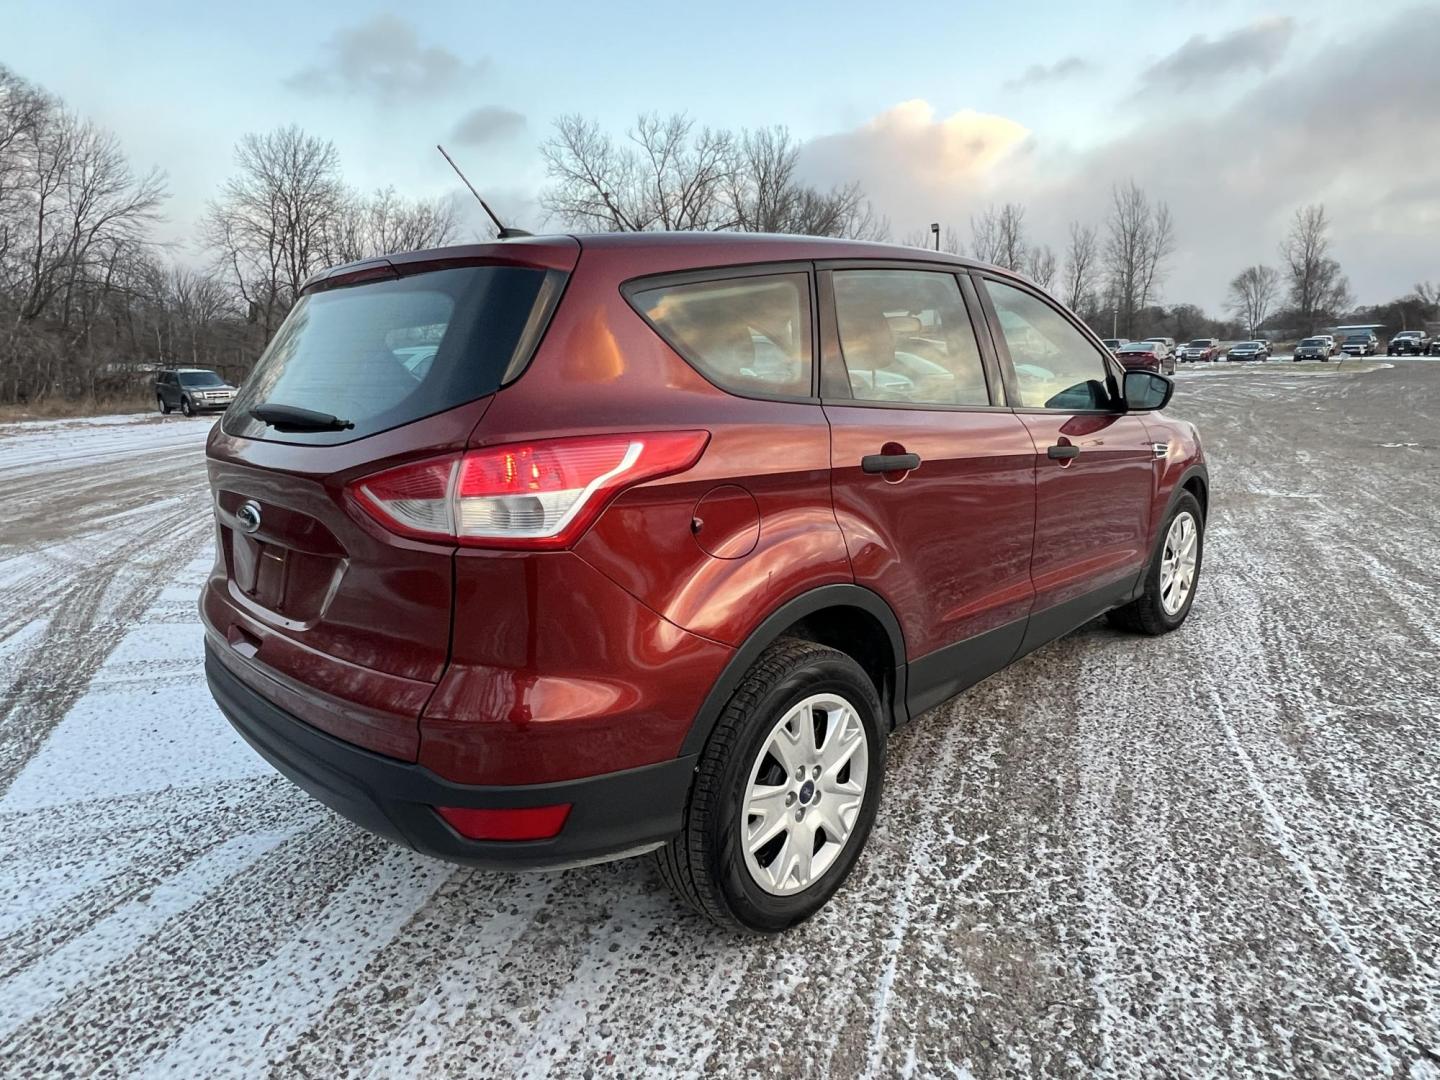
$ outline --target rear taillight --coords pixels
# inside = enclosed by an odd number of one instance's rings
[[[686,470],[695,464],[710,438],[706,431],[679,431],[566,438],[498,446],[403,465],[354,482],[350,489],[357,503],[382,526],[401,535],[473,546],[531,549],[557,549],[569,546],[588,528],[605,504],[618,492],[635,484]]]

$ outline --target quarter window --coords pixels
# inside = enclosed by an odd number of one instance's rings
[[[839,338],[854,399],[923,404],[988,406],[990,399],[974,331],[956,277],[947,273],[894,270],[845,270],[832,274]]]
[[[1021,407],[1069,410],[1108,409],[1112,403],[1107,386],[1108,369],[1102,356],[1084,335],[1055,308],[1029,293],[990,279],[984,282],[994,307],[1014,368]]]
[[[631,293],[631,301],[671,346],[711,381],[726,390],[750,396],[810,397],[812,358],[808,275],[802,274],[777,274],[663,286]]]

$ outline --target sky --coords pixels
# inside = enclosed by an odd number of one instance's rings
[[[1062,249],[1070,220],[1103,225],[1113,185],[1132,179],[1172,209],[1178,239],[1161,298],[1221,310],[1228,280],[1247,264],[1278,262],[1277,246],[1298,206],[1323,201],[1333,224],[1333,247],[1361,302],[1382,302],[1440,275],[1440,4],[1210,0],[1094,0],[1090,3],[828,3],[822,6],[736,0],[709,5],[471,2],[182,4],[0,0],[0,62],[116,132],[137,168],[160,167],[169,177],[165,232],[179,256],[195,259],[196,220],[233,168],[233,146],[242,135],[293,123],[335,142],[349,184],[428,196],[455,194],[458,182],[433,147],[442,141],[509,224],[544,230],[538,195],[546,181],[539,147],[559,115],[579,112],[620,133],[643,111],[686,112],[701,124],[733,128],[784,125],[801,141],[805,179],[822,186],[859,180],[898,239],[938,221],[969,239],[969,220],[993,203],[1022,202],[1030,240]]]

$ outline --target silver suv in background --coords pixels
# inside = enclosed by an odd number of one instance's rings
[[[198,368],[161,369],[156,375],[155,394],[158,408],[166,415],[176,408],[188,417],[207,411],[225,411],[233,401],[237,390],[214,371]]]
[[[1327,335],[1318,335],[1302,339],[1295,348],[1293,356],[1294,361],[1315,360],[1328,361],[1334,353],[1333,339]]]

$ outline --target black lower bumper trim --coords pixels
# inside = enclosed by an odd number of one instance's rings
[[[226,668],[206,643],[206,673],[211,692],[225,716],[248,743],[277,770],[321,802],[365,828],[428,855],[463,864],[499,869],[548,869],[615,858],[653,848],[679,832],[695,763],[694,756],[582,779],[518,786],[475,786],[454,783],[417,764],[398,761],[337,739],[299,720],[251,689]],[[435,813],[433,806],[512,808],[569,803],[573,808],[559,836],[537,841],[476,841],[463,838]]]

